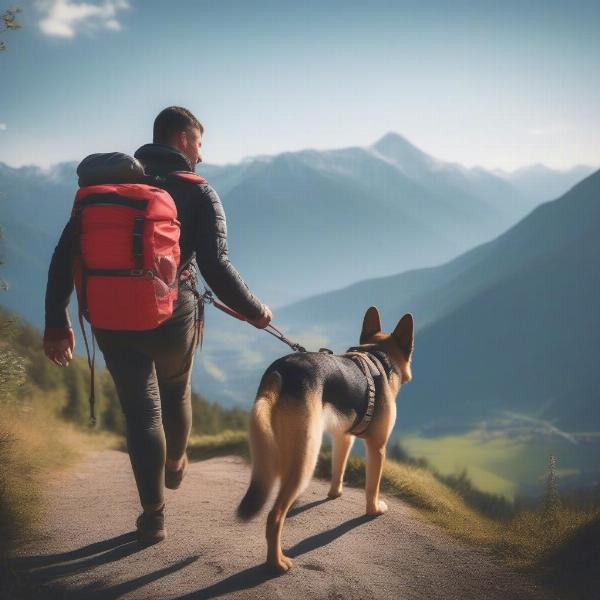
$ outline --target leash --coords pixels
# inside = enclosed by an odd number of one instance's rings
[[[202,300],[207,303],[212,305],[223,312],[243,322],[248,322],[247,318],[229,307],[217,301],[211,291],[205,288],[203,294],[199,295]],[[304,347],[297,343],[293,342],[284,335],[282,331],[270,323],[263,330],[272,335],[287,345],[293,350],[297,352],[308,352]]]

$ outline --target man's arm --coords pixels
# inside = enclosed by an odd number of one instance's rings
[[[210,287],[223,303],[251,320],[256,321],[264,317],[269,309],[258,300],[250,290],[228,258],[226,219],[220,198],[213,188],[208,185],[200,185],[202,197],[198,205],[199,228],[197,232],[196,259],[202,275]]]
[[[71,325],[67,308],[73,288],[73,281],[72,262],[73,256],[71,224],[69,220],[62,233],[60,239],[54,251],[49,267],[45,301],[45,320],[44,347],[49,358],[55,362],[64,357],[56,357],[61,353],[57,346],[64,346],[60,342],[68,341],[67,347],[63,350],[66,358],[71,352],[74,345],[73,331]]]

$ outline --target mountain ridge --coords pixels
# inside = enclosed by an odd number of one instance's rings
[[[495,234],[530,208],[530,202],[524,200],[501,179],[492,177],[483,186],[474,178],[470,180],[450,166],[427,175],[413,173],[398,158],[381,160],[371,148],[352,147],[325,151],[309,150],[285,153],[226,167],[203,165],[199,169],[221,195],[228,218],[231,258],[257,294],[275,306],[362,278],[374,265],[379,275],[389,274],[413,266],[419,267],[436,264]],[[7,241],[7,260],[31,255],[27,239],[36,238],[46,246],[41,254],[51,254],[53,233],[57,240],[76,190],[75,162],[65,162],[48,169],[0,166],[0,185],[4,194],[3,209]],[[404,161],[419,161],[423,168],[438,163],[397,134],[389,134],[378,141],[380,148],[402,145]],[[355,248],[356,240],[377,230],[381,252]],[[272,273],[295,273],[295,279],[284,285],[273,279]],[[38,323],[30,303],[24,316]],[[32,260],[31,267],[44,277]]]
[[[505,233],[443,265],[358,283],[348,288],[290,305],[279,312],[293,335],[307,326],[327,328],[339,342],[364,309],[378,298],[387,298],[380,308],[384,323],[392,323],[404,312],[416,312],[415,379],[406,391],[408,417],[402,426],[419,426],[431,419],[431,406],[439,408],[439,386],[445,375],[450,383],[447,388],[448,399],[465,396],[468,407],[459,401],[456,412],[443,407],[439,415],[454,414],[457,420],[490,417],[489,410],[502,398],[499,406],[516,410],[541,406],[541,396],[554,389],[554,400],[546,408],[545,418],[555,419],[566,428],[582,427],[588,424],[600,429],[600,416],[592,410],[600,383],[588,359],[595,354],[592,332],[600,322],[594,307],[600,300],[600,286],[596,283],[600,252],[596,231],[600,221],[600,171],[596,171],[557,200],[543,204]],[[553,369],[559,381],[549,388],[544,379],[544,369]],[[565,404],[568,389],[578,390],[577,396]],[[475,398],[470,389],[477,389],[481,404],[476,410]],[[484,401],[488,384],[490,388],[489,404]],[[489,365],[503,364],[496,373]],[[496,342],[505,354],[493,351]],[[577,321],[567,323],[570,312]],[[528,365],[531,377],[522,371]],[[507,376],[508,371],[516,371],[517,375]]]
[[[339,148],[332,148],[318,149],[309,147],[297,150],[277,152],[273,154],[248,155],[237,161],[222,163],[201,163],[200,169],[208,168],[223,169],[240,166],[247,163],[267,161],[283,154],[299,154],[307,152],[324,153],[342,150],[363,149],[372,149],[385,142],[389,139],[395,140],[399,139],[408,147],[432,160],[436,164],[448,164],[469,171],[484,171],[504,177],[533,170],[538,172],[551,173],[565,173],[574,170],[589,171],[588,174],[598,169],[599,165],[594,166],[578,163],[566,168],[553,168],[541,163],[533,163],[510,169],[487,167],[476,165],[469,167],[460,163],[451,161],[443,161],[426,153],[411,142],[400,133],[389,130],[374,142],[365,146],[350,146]],[[13,170],[32,169],[37,169],[46,174],[52,171],[59,165],[72,165],[76,167],[79,161],[71,159],[57,162],[45,167],[32,163],[16,166],[0,161],[0,166]]]
[[[274,160],[245,163],[241,168],[219,168],[209,177],[222,196],[228,219],[230,255],[235,265],[261,300],[283,307],[276,311],[276,320],[292,337],[300,335],[305,346],[336,345],[339,351],[356,342],[357,331],[365,306],[381,303],[380,298],[395,300],[381,308],[386,323],[419,300],[418,327],[431,323],[456,306],[472,288],[471,282],[453,283],[457,277],[473,268],[494,247],[484,244],[505,229],[499,225],[498,207],[488,189],[485,202],[476,191],[484,179],[460,192],[471,180],[451,169],[452,179],[408,178],[387,161],[379,161],[367,147],[322,152],[283,153]],[[13,287],[0,300],[38,327],[43,324],[43,298],[49,258],[68,215],[76,187],[74,163],[64,163],[61,167],[40,176],[41,170],[0,168],[7,264],[2,275]],[[208,326],[214,332],[205,341],[203,356],[194,373],[194,381],[210,397],[227,404],[247,401],[247,389],[254,387],[255,369],[281,352],[281,346],[255,340],[249,332],[211,312]],[[320,310],[336,303],[336,293],[345,308],[316,325]],[[301,317],[297,308],[317,294],[306,317]],[[479,203],[481,221],[465,207],[471,202]],[[369,297],[362,294],[365,278],[372,278]],[[348,298],[338,291],[353,281]],[[521,207],[521,216],[529,212],[529,208]],[[502,197],[503,186],[495,191]],[[279,303],[273,300],[279,292]]]

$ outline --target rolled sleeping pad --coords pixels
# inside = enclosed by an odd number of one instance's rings
[[[105,184],[128,183],[145,183],[146,175],[142,165],[137,159],[124,153],[113,152],[111,153],[100,153],[92,154],[83,159],[77,168],[77,172],[80,187]]]

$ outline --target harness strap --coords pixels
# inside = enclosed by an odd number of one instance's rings
[[[388,377],[391,373],[395,371],[394,367],[388,355],[381,350],[377,349],[367,348],[363,346],[353,346],[346,351],[347,353],[354,352],[366,353],[373,363],[375,363],[381,373],[385,372]],[[383,366],[385,370],[382,369]]]
[[[368,395],[367,409],[362,418],[357,417],[354,423],[348,431],[350,434],[360,436],[366,432],[374,415],[376,395],[376,389],[374,377],[379,376],[387,376],[387,372],[384,366],[384,362],[391,364],[388,357],[382,352],[377,351],[377,355],[371,352],[366,351],[357,347],[353,347],[343,355],[356,363],[362,371],[367,381]]]
[[[348,431],[350,434],[359,436],[365,433],[369,426],[374,414],[375,406],[375,384],[369,363],[369,358],[362,352],[351,352],[344,355],[354,361],[362,371],[367,381],[367,409],[362,418],[358,417]]]

